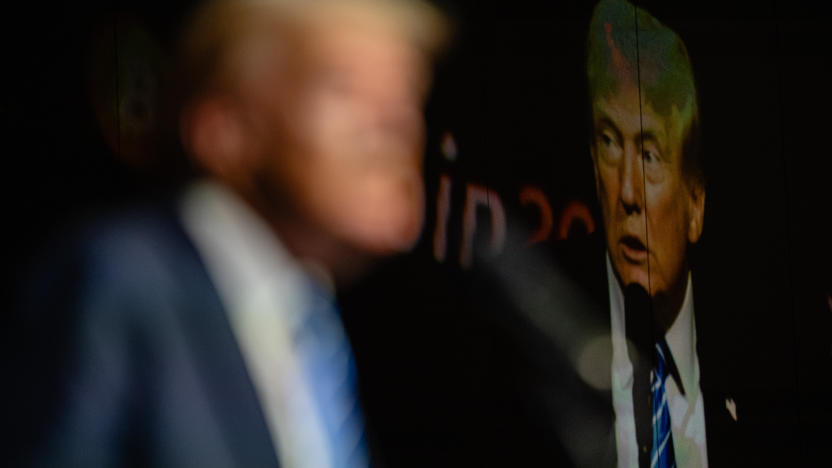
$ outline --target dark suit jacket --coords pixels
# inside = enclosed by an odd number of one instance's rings
[[[180,225],[173,207],[167,204],[96,223],[66,237],[38,271],[20,308],[28,321],[29,346],[22,366],[18,414],[21,418],[23,465],[72,466],[268,467],[278,465],[266,423],[218,294],[195,250]]]

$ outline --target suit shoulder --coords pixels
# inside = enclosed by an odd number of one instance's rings
[[[78,224],[53,238],[27,273],[22,292],[22,308],[29,309],[65,307],[90,308],[92,303],[99,304],[106,302],[109,309],[123,309],[159,300],[191,269],[200,269],[201,265],[195,250],[185,234],[172,207],[168,205],[155,204],[136,207],[119,213],[101,216]]]
[[[196,253],[184,232],[174,210],[169,206],[142,206],[113,216],[103,217],[88,224],[77,232],[72,249],[76,252],[76,259],[82,267],[92,274],[97,275],[99,280],[128,280],[158,281],[164,279],[165,272]]]

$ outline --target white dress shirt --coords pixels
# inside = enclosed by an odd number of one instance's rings
[[[696,334],[692,286],[691,278],[689,273],[684,298],[679,314],[664,336],[679,372],[686,394],[682,395],[673,377],[666,380],[666,390],[671,418],[672,434],[676,465],[681,468],[692,467],[708,467],[706,446],[704,405],[699,383],[700,372],[696,346]],[[632,397],[633,377],[633,367],[627,353],[624,300],[623,292],[614,274],[610,260],[607,255],[607,275],[610,300],[611,330],[613,350],[612,375],[612,389],[613,403],[616,416],[615,427],[618,467],[638,468],[638,453]]]
[[[320,411],[311,396],[310,385],[303,373],[297,348],[291,340],[311,299],[308,275],[281,244],[271,228],[237,196],[218,184],[202,181],[194,184],[186,190],[180,204],[180,214],[185,228],[202,258],[223,302],[233,331],[262,407],[281,467],[332,467],[333,460]]]

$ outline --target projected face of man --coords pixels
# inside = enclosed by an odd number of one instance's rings
[[[663,301],[679,304],[684,291],[688,267],[686,259],[687,244],[698,242],[701,232],[705,193],[688,181],[683,173],[681,143],[670,117],[658,114],[643,95],[640,107],[638,86],[632,81],[624,80],[611,92],[596,99],[593,106],[594,133],[592,147],[592,156],[596,177],[596,184],[606,235],[606,244],[615,273],[622,287],[637,283],[649,291],[659,304]]]

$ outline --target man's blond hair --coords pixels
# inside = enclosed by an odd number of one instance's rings
[[[365,28],[377,28],[405,39],[429,58],[441,49],[447,38],[448,27],[444,18],[435,8],[420,0],[211,0],[195,11],[182,35],[176,67],[176,100],[179,113],[193,99],[217,86],[231,86],[239,69],[240,47],[256,34],[268,32],[279,38],[281,34],[293,34],[305,27],[346,23]]]

